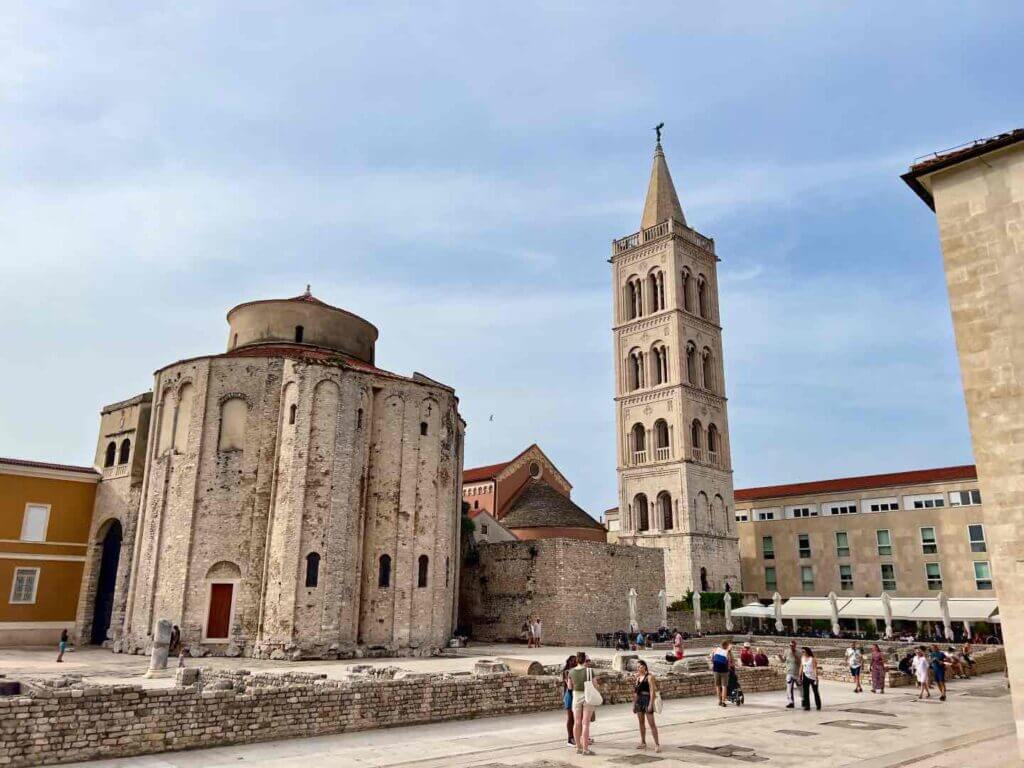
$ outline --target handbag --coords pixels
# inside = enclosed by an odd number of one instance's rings
[[[663,701],[660,692],[657,692],[654,697],[654,712],[658,714],[662,713],[663,707]]]
[[[597,707],[603,705],[603,697],[593,681],[593,674],[592,670],[588,668],[584,691],[584,705],[592,707]]]

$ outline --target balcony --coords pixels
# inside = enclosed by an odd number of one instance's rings
[[[657,447],[655,456],[657,461],[665,461],[671,459],[671,449],[668,447]]]
[[[633,455],[634,463],[635,465],[647,463],[647,450],[642,450],[640,451],[634,451]]]
[[[130,469],[130,465],[127,463],[114,466],[103,468],[102,473],[102,477],[105,479],[113,479],[128,476]]]
[[[689,457],[690,461],[715,468],[722,469],[726,469],[724,458],[719,452],[713,451],[709,451],[699,448],[690,448],[689,453]]]
[[[669,234],[674,234],[698,247],[714,253],[714,240],[702,235],[683,224],[673,219],[669,219],[654,226],[617,240],[613,241],[613,254],[619,254]]]

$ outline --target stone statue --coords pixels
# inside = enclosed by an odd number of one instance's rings
[[[660,145],[661,136],[661,132],[665,124],[663,121],[653,128],[656,132],[656,140]]]
[[[640,628],[637,619],[637,593],[635,588],[630,587],[628,594],[629,622],[631,632]]]

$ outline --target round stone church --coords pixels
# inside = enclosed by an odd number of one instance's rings
[[[148,651],[156,622],[166,618],[180,627],[185,652],[281,658],[324,657],[372,652],[418,653],[443,645],[452,634],[456,605],[464,425],[453,389],[418,373],[406,378],[375,367],[376,328],[364,319],[314,298],[308,290],[296,298],[247,302],[229,311],[227,352],[178,361],[155,372],[151,422],[147,436],[134,541],[122,549],[116,570],[128,576],[115,595],[115,622],[123,615],[123,627],[110,627],[123,651]]]

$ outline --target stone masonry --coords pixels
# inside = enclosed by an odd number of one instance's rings
[[[557,676],[518,676],[508,673],[480,677],[428,675],[389,680],[331,681],[310,675],[214,675],[187,668],[179,678],[180,686],[167,689],[145,689],[135,686],[41,689],[24,696],[0,699],[0,764],[13,768],[90,759],[122,757],[176,750],[310,736],[454,720],[559,709],[562,705],[561,682]],[[711,673],[664,675],[659,682],[664,699],[714,695]],[[595,680],[609,705],[632,700],[633,674],[599,671]],[[782,690],[784,680],[778,670],[742,670],[740,678],[746,692]]]
[[[629,628],[628,593],[631,587],[637,591],[637,619],[640,626],[646,628],[657,627],[661,622],[658,594],[664,587],[663,556],[661,550],[562,538],[517,542],[480,544],[478,562],[465,565],[460,592],[460,626],[468,627],[474,640],[485,641],[519,641],[522,626],[528,617],[540,616],[543,626],[543,642],[555,645],[593,645],[596,634]]]

